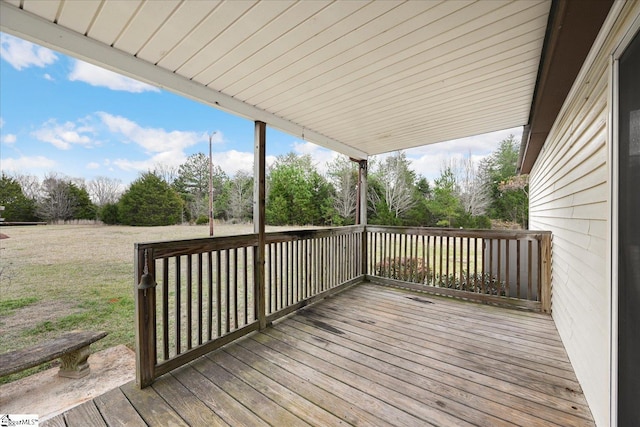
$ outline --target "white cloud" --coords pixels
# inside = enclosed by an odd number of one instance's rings
[[[158,153],[180,151],[186,148],[202,142],[208,141],[208,135],[202,132],[182,131],[167,131],[161,128],[146,128],[141,126],[135,122],[121,116],[116,116],[103,112],[96,113],[111,132],[124,136],[128,141],[136,143],[145,149],[149,153]],[[217,131],[213,138],[213,142],[222,142],[223,138],[222,132]]]
[[[244,171],[253,174],[254,154],[253,152],[242,152],[235,150],[228,150],[230,151],[218,152],[213,151],[212,158],[213,164],[218,166],[229,176],[234,176],[239,171]],[[267,155],[265,160],[267,168],[275,162],[276,157]]]
[[[224,134],[219,130],[212,133],[174,130],[167,130],[160,128],[144,127],[129,119],[121,116],[117,116],[104,112],[97,113],[97,115],[106,126],[110,132],[122,137],[124,143],[134,143],[140,146],[150,157],[142,160],[132,160],[125,158],[112,159],[108,164],[125,171],[134,171],[143,172],[154,169],[159,165],[177,167],[187,160],[186,148],[202,143],[202,151],[208,152],[208,142],[211,134],[213,144],[220,144],[224,142]],[[241,153],[233,150],[226,153],[214,153],[214,163],[220,165],[228,174],[233,174],[239,169],[252,170],[253,153]]]
[[[13,158],[2,158],[0,168],[4,172],[19,172],[39,170],[51,170],[56,164],[56,162],[43,156],[36,156],[32,157],[24,156],[25,157]]]
[[[87,170],[88,169],[95,170],[100,168],[100,164],[96,162],[91,162],[86,165]]]
[[[33,132],[32,135],[41,141],[50,143],[59,149],[66,150],[70,149],[72,145],[81,145],[87,147],[95,145],[93,138],[87,134],[93,134],[94,130],[89,126],[84,125],[81,119],[78,124],[71,122],[67,122],[61,125],[57,123],[55,119],[51,119],[43,124],[41,128]]]
[[[2,137],[2,142],[6,144],[12,145],[13,144],[17,141],[17,136],[14,134],[7,134]]]
[[[54,81],[54,79],[50,74],[46,73],[42,76],[47,80],[50,81]]]
[[[56,54],[51,50],[1,32],[0,37],[0,56],[17,70],[34,66],[41,68],[51,64],[57,60]]]
[[[186,156],[183,151],[178,150],[176,151],[167,151],[159,153],[149,158],[142,160],[132,160],[121,158],[113,160],[110,163],[122,170],[127,171],[133,171],[144,172],[155,169],[158,165],[173,167],[177,167],[186,160]]]
[[[327,163],[331,162],[339,155],[338,153],[327,149],[310,142],[296,142],[293,143],[293,150],[296,154],[303,155],[307,154],[311,156],[319,173],[325,174],[327,170]]]
[[[68,77],[70,81],[81,81],[94,86],[106,87],[113,90],[130,92],[135,93],[139,93],[147,91],[154,91],[158,93],[159,89],[146,83],[140,82],[130,78],[91,64],[79,60],[75,60],[74,66]]]

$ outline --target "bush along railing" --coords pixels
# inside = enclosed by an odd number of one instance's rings
[[[367,226],[368,253],[367,258],[368,279],[377,282],[491,303],[527,308],[546,312],[550,312],[551,280],[551,232],[525,231],[504,231]]]
[[[364,227],[353,226],[336,229],[306,230],[266,234],[264,294],[265,310],[259,310],[257,294],[260,287],[255,273],[258,269],[258,234],[135,244],[136,321],[136,342],[137,383],[141,387],[149,386],[155,378],[259,328],[261,311],[265,313],[263,324],[271,322],[305,305],[339,291],[363,278],[362,242]]]

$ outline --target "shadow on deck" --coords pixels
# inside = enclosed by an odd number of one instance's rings
[[[535,426],[542,425],[587,426],[595,424],[550,315],[488,306],[363,283],[301,311],[269,327],[198,359],[158,379],[152,386],[142,390],[130,383],[42,423],[46,426],[150,425],[155,426],[273,425],[280,426],[309,425],[432,425]]]

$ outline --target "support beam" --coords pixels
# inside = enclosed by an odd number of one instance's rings
[[[359,164],[358,181],[358,197],[356,211],[356,223],[365,227],[362,235],[360,260],[361,264],[361,274],[368,274],[367,268],[368,254],[368,241],[366,228],[367,222],[367,213],[368,201],[367,197],[368,191],[367,184],[368,164],[367,160],[361,160],[357,163]]]
[[[358,183],[358,204],[356,209],[357,213],[356,223],[360,225],[367,225],[367,186],[368,164],[368,160],[361,160],[357,163],[359,164]]]
[[[266,173],[266,123],[256,120],[255,125],[254,152],[254,210],[253,215],[254,233],[258,234],[258,242],[256,250],[254,254],[254,290],[255,312],[260,325],[260,329],[264,329],[266,325],[265,286],[265,247],[266,243],[265,234],[265,201],[266,193],[265,189],[266,185],[265,177]]]

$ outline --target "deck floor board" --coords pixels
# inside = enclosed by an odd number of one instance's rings
[[[314,426],[361,425],[384,426],[413,426],[418,425],[455,426],[594,426],[590,412],[550,316],[422,294],[364,283],[293,314],[269,327],[206,355],[158,379],[152,386],[142,390],[130,383],[71,410],[43,425],[54,425],[63,419],[68,427],[84,425],[88,420],[107,425],[122,425],[122,420],[131,419],[130,425],[204,425],[259,426],[263,425]]]

